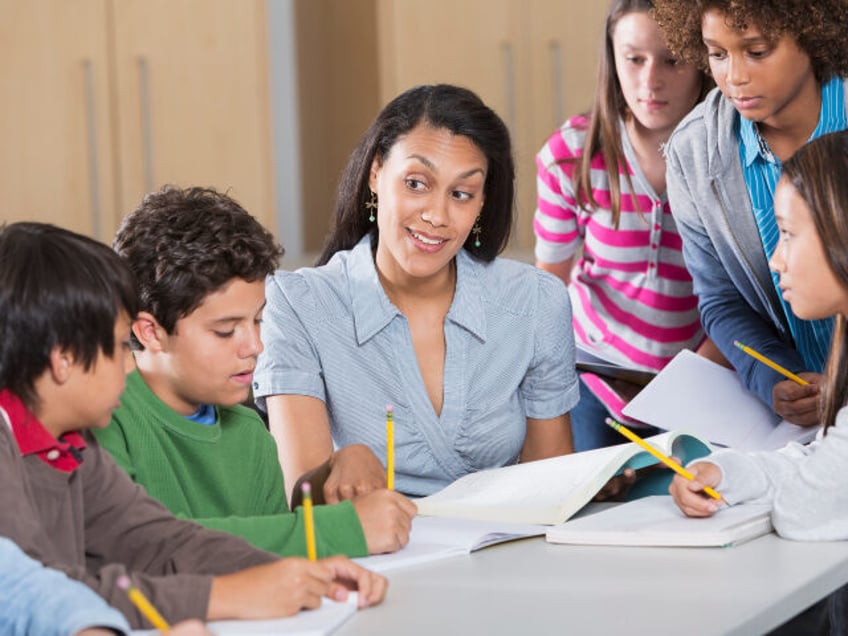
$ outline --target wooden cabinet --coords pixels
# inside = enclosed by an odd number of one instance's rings
[[[377,0],[381,96],[383,104],[405,89],[418,84],[444,82],[462,85],[473,90],[504,119],[510,129],[514,144],[517,176],[517,223],[512,248],[521,251],[533,250],[532,216],[535,208],[535,155],[548,136],[568,117],[589,108],[594,88],[599,40],[607,7],[606,3],[581,0],[431,0],[426,3],[394,0]]]
[[[4,20],[0,24],[0,125],[4,141],[0,161],[0,219],[8,221],[25,219],[49,221],[109,241],[123,215],[137,205],[144,193],[168,183],[211,186],[228,191],[268,227],[275,230],[273,203],[265,0],[0,0]]]

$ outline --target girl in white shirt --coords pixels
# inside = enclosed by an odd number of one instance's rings
[[[781,292],[795,314],[805,320],[836,316],[836,323],[822,398],[821,420],[825,428],[818,440],[806,447],[793,443],[778,451],[749,453],[726,450],[720,451],[691,465],[694,482],[676,476],[669,490],[680,508],[689,516],[710,516],[722,505],[702,494],[704,486],[717,487],[728,504],[756,500],[772,502],[774,527],[780,536],[800,540],[835,540],[848,539],[848,419],[848,207],[848,132],[842,131],[817,138],[799,149],[785,164],[774,197],[775,212],[780,234],[778,246],[769,265],[779,275]]]

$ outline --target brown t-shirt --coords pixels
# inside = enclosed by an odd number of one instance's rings
[[[126,573],[168,621],[175,622],[187,618],[206,618],[213,575],[229,573],[278,559],[275,555],[256,549],[243,539],[176,518],[127,476],[89,433],[82,434],[87,445],[82,451],[82,465],[72,473],[56,470],[34,455],[22,456],[5,418],[0,414],[0,535],[9,537],[32,557],[85,583],[126,615],[133,628],[148,627],[140,614],[116,584],[117,578]]]

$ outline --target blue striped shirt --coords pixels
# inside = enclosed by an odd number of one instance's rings
[[[737,134],[744,175],[766,256],[770,259],[776,248],[779,236],[774,210],[774,192],[782,170],[781,162],[770,150],[766,141],[759,133],[754,122],[740,117]],[[798,350],[805,363],[807,371],[822,372],[827,360],[833,327],[833,319],[806,321],[794,315],[789,305],[783,298],[779,288],[779,275],[772,271],[772,279]],[[810,139],[847,128],[842,78],[835,77],[822,86],[822,104],[818,123]]]
[[[410,495],[429,495],[469,472],[516,463],[525,438],[527,418],[546,419],[563,415],[576,404],[579,392],[572,330],[564,328],[572,319],[566,287],[558,279],[527,264],[499,258],[485,265],[461,250],[456,257],[456,290],[444,324],[445,350],[442,411],[437,415],[423,382],[406,317],[390,302],[379,280],[368,235],[351,250],[339,252],[324,267],[278,272],[267,281],[267,301],[261,330],[264,347],[254,377],[254,395],[262,408],[264,396],[280,394],[306,395],[325,402],[335,447],[358,443],[367,444],[381,461],[386,457],[385,405],[393,404],[396,489]],[[307,428],[313,423],[305,421],[298,424]]]

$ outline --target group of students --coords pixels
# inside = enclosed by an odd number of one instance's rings
[[[0,502],[2,628],[11,633],[52,633],[26,602],[45,576],[64,590],[52,600],[80,611],[50,613],[56,633],[88,633],[86,627],[123,631],[146,623],[115,582],[126,574],[170,620],[283,617],[358,588],[362,607],[381,602],[388,582],[346,558],[397,550],[407,543],[416,506],[407,496],[428,495],[469,472],[617,443],[602,422],[628,388],[575,371],[575,344],[609,360],[656,371],[686,347],[734,367],[747,387],[785,418],[803,425],[825,423],[825,436],[811,446],[747,455],[724,450],[691,467],[696,481],[672,481],[671,492],[687,515],[712,515],[716,505],[699,491],[718,486],[728,503],[770,498],[778,532],[804,539],[848,539],[839,468],[847,464],[848,382],[848,142],[843,76],[848,76],[845,1],[614,0],[607,16],[596,95],[589,114],[568,120],[539,153],[539,204],[535,219],[537,267],[499,258],[513,226],[514,167],[508,130],[500,118],[468,90],[444,84],[411,88],[386,106],[359,142],[341,178],[332,229],[316,267],[279,272],[282,247],[234,199],[210,189],[169,187],[149,195],[122,222],[111,248],[54,226],[21,222],[0,228]],[[319,561],[308,561],[297,483],[313,483]],[[800,387],[736,352],[738,338],[810,381]],[[396,490],[386,489],[385,404],[394,407]],[[202,623],[187,621],[175,633],[205,633]],[[835,315],[836,323],[827,375],[822,376]],[[252,395],[268,420],[242,404]]]

